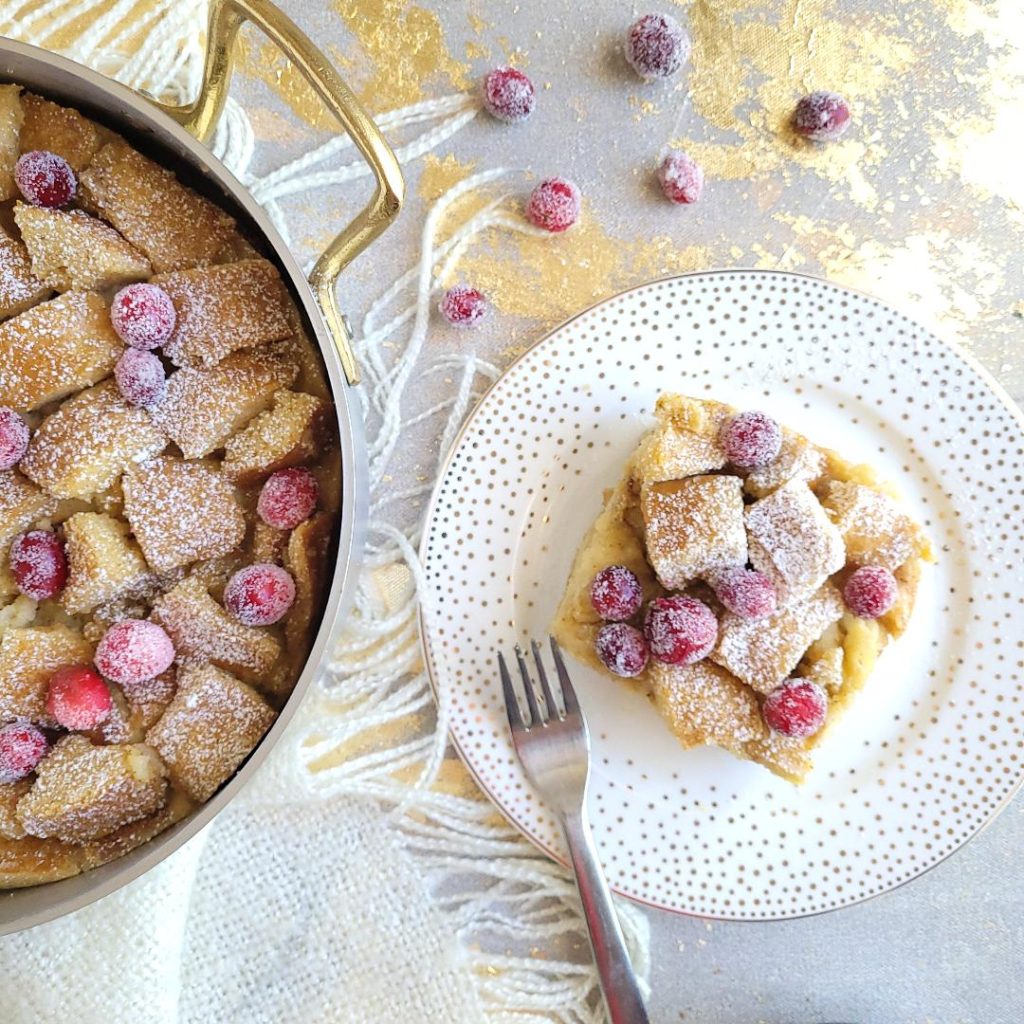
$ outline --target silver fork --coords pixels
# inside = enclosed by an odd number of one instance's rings
[[[596,853],[588,819],[586,796],[589,773],[590,735],[558,646],[552,637],[550,644],[558,679],[554,689],[549,682],[537,641],[530,643],[541,690],[538,694],[522,651],[517,644],[515,651],[525,695],[527,712],[525,717],[502,653],[497,654],[512,741],[528,779],[561,821],[581,900],[604,998],[612,1024],[648,1024],[648,1018],[625,946],[623,936]]]

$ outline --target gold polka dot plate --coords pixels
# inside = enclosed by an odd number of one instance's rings
[[[557,822],[529,788],[511,746],[493,652],[547,633],[578,546],[646,427],[659,392],[669,390],[765,411],[814,440],[874,466],[898,488],[939,549],[939,563],[926,568],[909,631],[887,650],[853,706],[816,751],[816,769],[800,788],[714,748],[682,750],[645,697],[578,664],[571,669],[593,739],[590,806],[597,845],[610,882],[618,892],[658,908],[722,919],[763,920],[796,917],[847,906],[905,883],[951,854],[995,816],[1023,781],[1024,582],[1017,555],[1024,547],[1024,420],[1003,392],[973,360],[872,298],[806,276],[758,271],[720,271],[665,279],[607,299],[553,331],[507,370],[465,424],[436,489],[424,536],[424,642],[428,668],[458,749],[483,789],[523,832],[553,857],[564,858]]]

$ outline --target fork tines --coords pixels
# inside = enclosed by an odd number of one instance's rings
[[[549,641],[557,675],[555,686],[551,685],[543,662],[540,645],[535,641],[530,642],[537,674],[540,684],[540,694],[530,674],[525,655],[519,645],[514,646],[526,701],[528,715],[524,715],[502,652],[498,653],[499,668],[507,711],[513,728],[528,729],[535,725],[547,726],[553,719],[560,721],[579,714],[579,705],[560,650],[554,638],[550,636]]]

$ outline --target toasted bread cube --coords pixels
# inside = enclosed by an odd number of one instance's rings
[[[56,839],[40,839],[27,835],[17,840],[0,838],[0,889],[24,888],[59,880],[79,873],[81,869],[77,857],[78,849]]]
[[[20,465],[26,476],[57,497],[89,499],[110,487],[125,469],[131,465],[159,454],[167,444],[165,438],[153,425],[146,410],[128,405],[121,396],[113,380],[108,380],[66,400],[58,410],[45,419],[31,440],[28,451]]]
[[[242,486],[248,487],[256,485],[278,470],[307,463],[315,459],[323,447],[330,404],[307,394],[281,390],[274,395],[273,407],[256,416],[245,429],[226,441],[223,469],[227,477]]]
[[[147,740],[160,754],[168,768],[172,783],[198,802],[206,801],[234,772],[255,747],[274,720],[274,712],[253,689],[229,674],[211,665],[187,667],[179,673],[178,692],[160,720],[147,734]]]
[[[132,699],[128,701],[133,728],[140,728],[142,735],[158,721],[173,698],[177,688],[177,668],[173,665],[160,675],[132,688]]]
[[[276,391],[291,384],[297,372],[294,364],[263,351],[234,353],[212,369],[181,368],[168,379],[166,398],[153,410],[154,421],[181,449],[186,458],[200,458],[222,447],[229,438],[269,405]]]
[[[16,470],[0,471],[0,551],[6,562],[6,551],[13,538],[30,527],[36,520],[53,514],[57,506],[56,500]]]
[[[143,156],[122,140],[106,143],[95,155],[89,167],[81,176],[80,182],[85,200],[134,246],[146,255],[157,274],[217,263],[229,255],[235,240],[235,222],[217,206],[178,182],[171,172]]]
[[[265,630],[244,625],[231,616],[210,596],[205,585],[195,577],[188,577],[155,601],[152,618],[161,625],[172,639],[179,663],[211,663],[255,685],[264,677],[280,655],[280,646],[271,633]]]
[[[26,832],[41,838],[56,837],[72,843],[83,843],[98,839],[129,823],[145,817],[161,808],[167,799],[166,771],[155,750],[144,744],[114,744],[96,747],[81,735],[69,735],[60,740],[38,766],[36,780],[31,790],[19,801],[17,814]]]
[[[320,607],[323,591],[332,568],[328,555],[332,536],[332,517],[324,513],[320,513],[300,524],[291,532],[285,557],[285,566],[292,575],[296,589],[296,600],[284,619],[286,647],[297,661],[304,661],[309,644],[314,615]]]
[[[20,134],[20,149],[22,153],[38,150],[48,151],[63,157],[77,174],[87,167],[101,143],[101,131],[97,125],[76,110],[62,106],[26,91],[21,97],[24,119]]]
[[[653,699],[656,707],[684,747],[716,745],[741,755],[749,741],[763,737],[767,733],[756,694],[726,670],[710,661],[706,660],[690,665],[669,665],[653,660],[649,674]]]
[[[18,315],[0,325],[0,403],[22,412],[30,411],[94,384],[111,374],[125,347],[114,331],[110,321],[109,304],[101,295],[94,293],[69,292]]]
[[[144,588],[150,577],[149,569],[138,546],[131,538],[126,525],[106,514],[83,512],[71,516],[64,524],[65,543],[69,569],[68,580],[61,597],[62,606],[71,615],[82,614]]]
[[[784,431],[779,454],[769,464],[749,471],[745,481],[745,488],[748,493],[758,498],[765,497],[773,491],[793,480],[800,480],[812,486],[819,480],[825,470],[825,458],[823,452],[804,438],[789,431]]]
[[[705,475],[655,483],[644,487],[640,496],[648,557],[662,585],[671,590],[681,589],[692,580],[720,569],[746,565],[747,549],[741,479],[726,475]]]
[[[33,274],[49,287],[58,291],[101,289],[112,288],[149,277],[152,271],[148,260],[107,224],[81,210],[53,210],[17,203],[14,215],[31,258]]]
[[[49,725],[55,724],[46,711],[45,702],[50,678],[57,669],[70,665],[91,663],[94,649],[92,645],[77,631],[62,625],[8,629],[0,640],[0,722],[15,718],[26,718],[37,723]]]
[[[715,402],[701,402],[675,395],[662,395],[658,400],[655,413],[659,421],[658,426],[648,434],[638,449],[634,461],[634,471],[639,481],[648,484],[706,473],[726,466],[727,458],[718,441],[721,428],[731,414],[729,407]]]
[[[783,606],[769,617],[758,619],[745,619],[727,612],[720,619],[717,645],[710,658],[743,682],[766,695],[792,672],[813,642],[843,616],[845,609],[838,591],[831,583],[826,583],[819,591]]]
[[[173,335],[163,347],[165,354],[178,366],[206,368],[214,366],[232,352],[284,339],[296,332],[287,291],[274,265],[262,258],[241,261],[158,276],[154,281],[170,296],[176,309],[177,321]]]
[[[187,462],[174,458],[160,458],[138,466],[124,476],[125,515],[149,565],[162,573],[201,559],[213,558],[233,550],[242,542],[246,529],[245,517],[231,486],[214,466],[198,462]]]
[[[24,778],[12,783],[0,784],[0,838],[11,839],[22,839],[26,834],[16,813],[17,804],[27,793],[31,788],[34,781],[30,778]]]
[[[811,752],[824,734],[824,729],[808,739],[787,737],[768,729],[763,737],[749,742],[747,746],[747,756],[766,767],[775,774],[797,785],[801,784],[813,767]]]
[[[43,301],[52,294],[52,290],[36,278],[32,272],[31,261],[24,243],[9,236],[0,229],[0,320],[19,314]]]
[[[799,479],[793,479],[746,509],[745,516],[751,562],[755,568],[769,576],[775,584],[780,597],[784,599],[801,597],[818,589],[828,577],[844,566],[846,558],[842,536],[805,482]]]
[[[880,565],[894,570],[913,556],[928,557],[930,548],[919,527],[889,496],[857,482],[830,481],[823,503],[843,537],[848,562],[857,565]]]
[[[273,527],[266,523],[261,519],[257,519],[254,524],[251,545],[251,562],[282,565],[291,532]]]
[[[4,201],[20,195],[13,176],[15,164],[19,155],[19,139],[24,116],[20,97],[21,87],[16,84],[0,84],[0,201]]]

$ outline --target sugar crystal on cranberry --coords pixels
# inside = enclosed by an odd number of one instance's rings
[[[720,571],[709,581],[719,600],[727,610],[740,617],[748,619],[762,618],[772,614],[777,608],[777,594],[775,586],[769,577],[758,571],[740,566]]]
[[[566,179],[555,177],[543,181],[536,186],[529,198],[526,208],[526,215],[529,221],[536,226],[552,233],[561,233],[572,227],[579,218],[581,210],[581,194],[575,183]]]
[[[862,619],[874,619],[883,615],[891,609],[895,603],[898,595],[898,586],[896,578],[890,570],[882,566],[864,566],[855,570],[845,581],[842,591],[845,603],[853,614]]]
[[[290,468],[273,473],[264,484],[257,502],[257,513],[269,525],[281,530],[292,530],[312,514],[319,500],[319,486],[316,478],[310,470],[303,468]]]
[[[459,327],[467,327],[475,325],[486,317],[490,309],[488,301],[481,291],[466,285],[455,285],[444,293],[439,306],[440,313],[449,324]]]
[[[166,372],[162,362],[153,352],[132,348],[127,348],[116,363],[114,371],[115,381],[121,394],[128,403],[137,406],[152,406],[157,404],[164,398],[166,391]]]
[[[494,117],[507,123],[517,123],[525,120],[531,115],[535,104],[535,89],[529,77],[514,67],[499,67],[486,74],[483,83],[484,108]]]
[[[54,532],[42,530],[33,530],[17,536],[11,545],[9,557],[12,575],[20,592],[36,602],[54,598],[63,590],[68,578],[68,564],[63,543]]]
[[[685,153],[671,152],[664,157],[658,169],[658,177],[664,196],[675,204],[691,204],[697,202],[702,195],[704,184],[704,174],[701,166]]]
[[[652,657],[666,664],[687,665],[700,661],[712,652],[717,639],[718,627],[717,620],[712,610],[700,600],[685,595],[654,599],[648,607],[644,621],[644,632]]]
[[[45,151],[31,151],[19,157],[14,167],[14,179],[25,200],[32,205],[45,208],[57,209],[66,206],[75,196],[77,189],[77,181],[73,170],[66,160],[54,153]]]
[[[845,100],[836,93],[827,91],[816,91],[804,97],[798,102],[793,115],[793,127],[798,134],[813,141],[833,141],[842,136],[850,125],[850,110]]]
[[[138,349],[151,350],[165,343],[174,332],[177,316],[175,307],[169,295],[157,285],[150,283],[133,283],[116,292],[111,305],[111,323],[116,333],[125,344]]]
[[[775,687],[766,697],[762,705],[762,714],[765,722],[773,731],[790,738],[807,738],[821,729],[827,715],[828,701],[825,691],[814,682],[803,679],[789,679]]]
[[[622,621],[630,618],[640,609],[643,598],[642,587],[636,575],[627,567],[620,565],[612,565],[603,569],[596,574],[591,584],[590,595],[592,606],[601,618],[610,621]]]
[[[0,726],[0,784],[9,784],[26,777],[34,770],[47,752],[48,742],[42,731],[34,723],[18,720]]]
[[[751,469],[765,466],[777,457],[781,448],[782,434],[779,424],[765,413],[757,411],[748,411],[737,414],[724,425],[719,440],[728,460],[738,467],[744,469]]]
[[[104,680],[91,667],[84,665],[75,665],[59,669],[50,679],[46,702],[47,711],[62,727],[73,730],[91,730],[98,726],[110,716],[113,704],[109,688]]]
[[[639,17],[630,27],[627,34],[625,48],[626,59],[639,76],[645,80],[664,79],[672,76],[681,68],[689,56],[691,45],[689,36],[677,20],[669,15],[652,13]]]
[[[8,407],[0,406],[0,471],[8,471],[18,464],[27,451],[30,438],[30,430],[24,419],[14,410]]]
[[[649,654],[648,646],[644,636],[637,628],[621,622],[605,624],[599,631],[595,640],[595,650],[602,663],[614,674],[626,678],[634,677],[640,674],[647,665]]]
[[[295,586],[291,575],[278,565],[261,563],[248,566],[235,573],[226,585],[224,593],[224,603],[229,612],[243,624],[249,626],[269,625],[278,621],[288,612],[295,600]]]
[[[104,635],[97,646],[94,661],[97,668],[105,677],[129,689],[151,679],[165,671],[174,662],[175,652],[172,641],[162,627],[152,621],[137,619],[124,619],[112,625]]]

